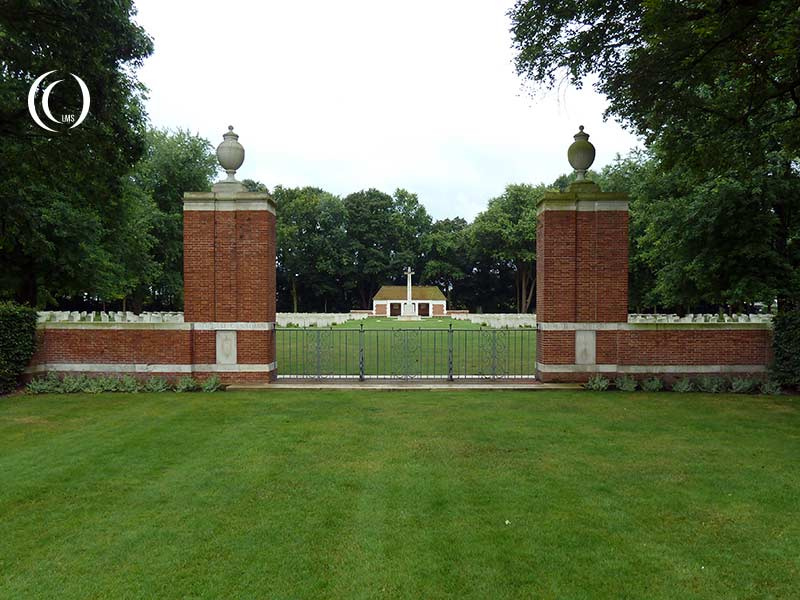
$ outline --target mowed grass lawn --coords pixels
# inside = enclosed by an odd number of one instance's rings
[[[373,318],[354,320],[330,327],[292,328],[278,329],[276,337],[277,359],[282,376],[304,376],[320,374],[359,376],[359,350],[362,344],[364,349],[364,370],[366,375],[407,375],[444,377],[448,375],[448,356],[450,343],[453,351],[453,372],[455,376],[480,376],[499,375],[534,376],[535,370],[536,330],[532,328],[490,329],[469,321],[434,317],[417,321],[400,321],[395,318]],[[452,338],[449,330],[451,324],[453,329]],[[363,324],[363,335],[359,330]]]
[[[0,399],[0,598],[800,598],[800,413],[797,398],[572,392],[424,391],[395,392],[275,390],[257,393],[18,396]]]

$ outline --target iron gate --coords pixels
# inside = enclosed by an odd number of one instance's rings
[[[276,328],[278,378],[340,379],[426,379],[511,378],[532,379],[535,375],[535,329],[524,328],[436,329],[409,328],[393,329],[364,329],[362,325],[359,329],[333,328]]]

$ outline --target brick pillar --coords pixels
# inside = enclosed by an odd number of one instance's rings
[[[193,371],[197,373],[216,373],[226,382],[271,381],[275,376],[276,244],[276,222],[274,201],[268,194],[245,192],[240,183],[216,183],[211,193],[185,193],[184,201],[184,320],[193,324],[192,351]]]
[[[537,377],[542,381],[583,381],[597,369],[596,332],[627,321],[628,309],[628,207],[626,194],[602,192],[597,185],[589,181],[577,181],[564,193],[547,193],[537,208]]]

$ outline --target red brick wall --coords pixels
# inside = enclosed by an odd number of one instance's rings
[[[596,331],[596,365],[638,366],[687,366],[681,373],[660,373],[654,371],[636,376],[644,377],[656,374],[672,379],[682,375],[691,375],[701,372],[691,367],[714,366],[768,366],[772,356],[772,332],[768,329],[681,329]],[[545,365],[570,365],[574,363],[574,331],[539,331],[537,338],[537,361]],[[541,371],[539,377],[542,382],[585,382],[594,372],[590,370],[584,372],[550,373]],[[602,372],[605,377],[613,378],[617,373]]]
[[[549,364],[573,364],[575,361],[575,335],[574,331],[543,331],[541,330],[537,332],[537,362]]]
[[[39,329],[37,350],[30,364],[35,365],[46,363],[115,363],[192,364],[191,332],[187,330],[171,330],[115,329],[111,330],[89,329],[47,329]]]
[[[195,322],[215,322],[215,305],[214,280],[215,254],[214,250],[215,228],[214,211],[184,211],[183,216],[184,278],[184,320]]]
[[[638,365],[765,365],[769,363],[771,354],[771,332],[767,330],[733,330],[708,328],[688,330],[645,330],[597,331],[597,364]]]
[[[444,305],[440,304],[433,304],[432,307],[432,315],[435,316],[443,316],[444,314],[445,309]]]
[[[385,303],[376,303],[375,306],[375,315],[379,315],[384,316],[387,314],[387,306],[389,306]]]
[[[37,350],[30,364],[34,366],[45,363],[177,364],[214,364],[216,360],[216,331],[195,330],[89,329],[60,329],[48,328],[39,330]],[[241,364],[268,364],[275,361],[275,331],[247,331],[237,332],[237,361]]]
[[[577,215],[576,236],[576,322],[626,322],[628,313],[628,211],[578,211]]]
[[[576,318],[575,293],[576,273],[576,211],[546,210],[539,215],[537,223],[537,305],[537,322],[574,322]]]
[[[239,331],[237,337],[237,362],[240,364],[267,364],[275,361],[275,330],[268,331]]]
[[[265,210],[219,211],[200,211],[184,210],[184,317],[187,322],[275,322],[275,253],[275,215]]]
[[[628,313],[628,216],[626,211],[599,211],[545,210],[539,216],[537,226],[537,320],[541,322],[626,322]]]

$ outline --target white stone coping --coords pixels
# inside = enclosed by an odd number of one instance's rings
[[[767,364],[753,365],[626,365],[604,364],[545,364],[537,361],[536,370],[545,373],[615,373],[638,374],[727,374],[740,373],[745,374],[766,372],[768,368]]]
[[[44,363],[31,366],[25,369],[25,372],[31,374],[51,372],[89,372],[112,373],[139,373],[143,374],[208,372],[225,373],[270,372],[277,368],[277,362],[263,364],[165,364],[129,363]]]
[[[574,211],[585,212],[618,211],[628,212],[628,201],[616,199],[603,200],[593,199],[564,199],[546,198],[537,205],[537,216],[546,211]]]
[[[184,194],[183,211],[266,211],[276,214],[276,203],[269,195],[258,192],[188,192]]]

